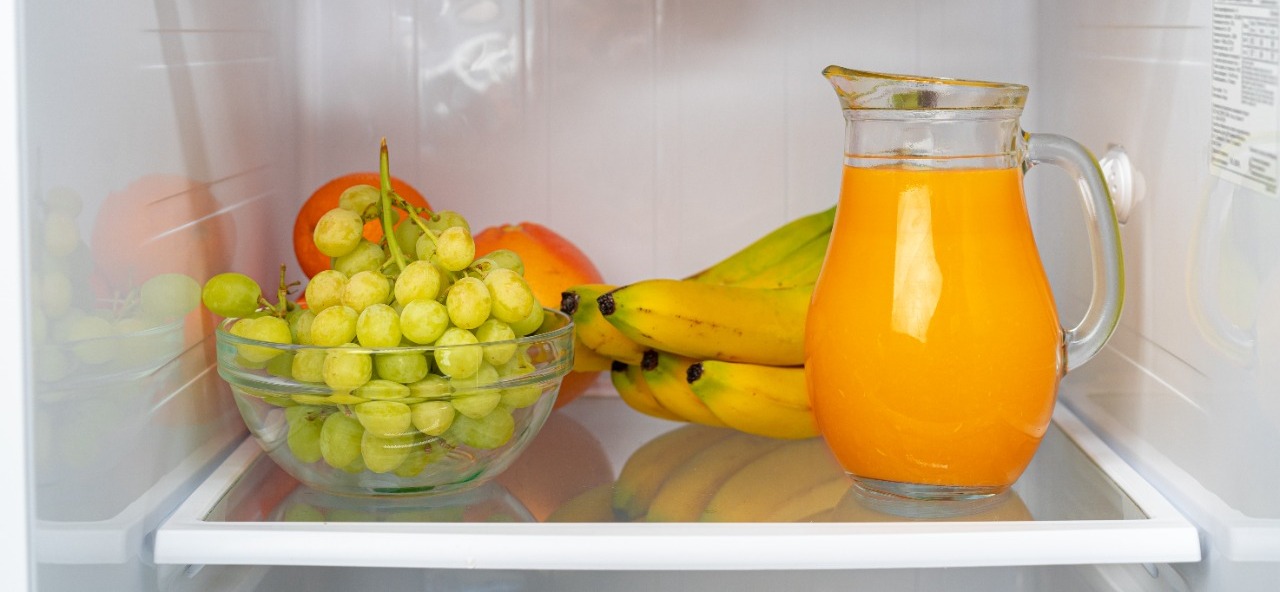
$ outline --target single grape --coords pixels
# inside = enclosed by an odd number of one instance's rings
[[[322,407],[303,405],[286,408],[285,415],[288,426],[287,444],[290,450],[297,459],[305,463],[312,463],[321,459],[322,455],[320,446],[321,432],[326,416]]]
[[[370,354],[356,351],[350,351],[349,347],[356,347],[352,344],[348,346],[338,347],[327,350],[322,369],[324,383],[335,390],[346,392],[353,390],[367,383],[372,377],[372,360]]]
[[[106,339],[114,335],[111,323],[105,319],[91,315],[78,315],[71,320],[67,330],[66,340],[71,344],[71,349],[76,358],[87,364],[100,364],[111,360],[115,355],[118,345],[113,339]]]
[[[531,289],[524,279],[514,271],[507,269],[496,269],[486,275],[483,281],[490,294],[492,303],[492,317],[507,323],[517,323],[526,318],[537,304]]]
[[[432,439],[425,442],[415,442],[408,456],[394,472],[398,476],[405,478],[417,476],[429,465],[447,456],[447,448],[441,445],[437,439]]]
[[[492,301],[489,291],[482,281],[473,277],[464,277],[455,282],[446,295],[446,305],[450,319],[455,326],[464,329],[473,329],[478,327],[490,316]]]
[[[545,312],[543,308],[539,305],[535,304],[531,311],[529,316],[516,323],[512,323],[511,326],[516,335],[521,337],[533,334],[540,328],[544,320]]]
[[[391,293],[391,286],[387,278],[377,271],[361,271],[350,277],[342,295],[342,303],[347,306],[359,312],[372,305],[387,302]]]
[[[366,240],[361,240],[355,249],[346,255],[332,259],[332,268],[343,273],[348,277],[352,276],[362,271],[379,271],[385,259],[384,251],[380,245]]]
[[[65,257],[71,254],[76,248],[80,240],[78,227],[74,218],[59,212],[48,212],[44,220],[43,231],[44,246],[48,253],[57,257]]]
[[[313,235],[313,240],[316,247],[321,253],[330,257],[340,257],[351,253],[362,239],[364,221],[358,213],[340,208],[335,208],[325,213],[317,222]]]
[[[497,369],[488,364],[482,364],[474,374],[464,378],[454,378],[450,381],[455,392],[451,400],[451,404],[460,414],[476,419],[486,416],[497,407],[501,399],[501,389],[496,389],[488,386],[499,380]]]
[[[542,385],[536,383],[507,387],[502,390],[501,405],[511,408],[522,408],[534,404],[542,395]],[[505,380],[513,379],[530,374],[536,369],[526,354],[521,353],[514,356],[506,363],[497,368],[500,377]]]
[[[356,327],[356,337],[361,346],[371,348],[397,347],[401,341],[401,333],[399,316],[391,306],[384,304],[374,304],[364,309],[358,316]]]
[[[431,400],[448,398],[453,392],[452,386],[449,381],[441,376],[434,374],[429,374],[421,380],[408,385],[410,392],[410,397],[417,399],[427,399]]]
[[[318,314],[327,308],[341,304],[342,295],[348,282],[348,277],[345,273],[335,270],[323,270],[311,278],[305,290],[305,297],[308,308]]]
[[[456,327],[449,327],[434,344],[436,348],[433,352],[436,366],[443,374],[452,378],[464,378],[475,374],[483,363],[483,350],[477,345],[478,341],[470,331]]]
[[[180,273],[165,273],[152,277],[142,284],[139,291],[139,305],[142,312],[148,316],[156,319],[165,320],[181,318],[199,306],[202,298],[202,288],[195,279]]]
[[[517,337],[509,325],[495,318],[490,318],[475,329],[474,333],[481,344],[497,343],[493,345],[484,345],[483,349],[485,361],[493,366],[499,366],[509,361],[516,352],[516,343],[510,341]]]
[[[311,340],[314,345],[325,347],[336,347],[350,342],[355,338],[359,313],[349,307],[340,305],[327,308],[317,314],[311,325]]]
[[[348,465],[340,469],[349,474],[358,474],[364,471],[366,467],[362,457],[357,455],[357,458]],[[339,519],[335,516],[331,516],[331,519],[336,521]],[[337,514],[340,510],[335,510],[333,514]]]
[[[274,357],[267,361],[265,368],[272,375],[287,379],[292,379],[292,364],[295,357],[295,352],[290,351],[286,351],[281,354]]]
[[[371,220],[377,218],[380,214],[379,208],[380,192],[378,188],[365,184],[358,184],[347,188],[339,197],[338,203],[340,208],[359,214],[364,220]]]
[[[525,270],[522,258],[514,251],[507,249],[498,249],[486,254],[476,261],[478,263],[483,261],[488,263],[489,267],[486,271],[491,271],[494,269],[508,269],[513,271],[522,276]]]
[[[407,256],[416,258],[416,248],[417,240],[424,235],[422,229],[410,219],[406,216],[394,229],[393,234],[400,248]]]
[[[361,444],[365,430],[357,420],[340,412],[329,414],[324,420],[320,432],[319,445],[321,454],[326,463],[335,468],[346,470],[353,467],[361,458]]]
[[[461,227],[470,232],[470,226],[466,219],[456,211],[448,210],[435,211],[435,216],[425,222],[427,227],[438,234],[451,227]]]
[[[408,384],[421,380],[426,376],[429,370],[429,363],[425,353],[411,351],[382,354],[375,354],[374,359],[375,370],[378,376],[397,383]]]
[[[56,319],[65,315],[72,308],[73,294],[74,288],[71,281],[65,274],[55,271],[46,271],[41,275],[40,289],[37,299],[41,301],[43,311],[50,319]]]
[[[395,300],[403,304],[407,304],[416,300],[434,300],[439,294],[442,282],[438,269],[428,261],[415,261],[408,264],[395,281],[394,292]]]
[[[475,254],[475,244],[468,229],[458,226],[453,226],[442,231],[437,238],[435,257],[443,268],[449,271],[460,271],[467,268],[472,262]]]
[[[387,400],[402,399],[410,396],[410,390],[407,385],[384,378],[371,380],[353,391],[354,395],[365,399],[376,400]]]
[[[291,335],[287,322],[283,319],[272,316],[264,316],[253,318],[243,318],[235,322],[230,331],[231,334],[248,339],[279,344],[291,344]],[[285,351],[275,347],[241,344],[236,346],[237,352],[239,356],[251,362],[264,363]]]
[[[353,407],[355,415],[365,429],[377,436],[388,437],[406,433],[412,427],[410,407],[406,404],[394,401],[378,400],[358,404]]]
[[[232,272],[226,272],[214,276],[206,282],[202,292],[202,299],[207,309],[220,316],[230,318],[239,318],[248,317],[257,310],[262,294],[260,286],[251,278],[243,274]]]
[[[449,327],[450,319],[446,306],[435,300],[416,300],[405,305],[400,317],[400,326],[403,336],[414,343],[424,345],[435,343],[445,332]]]
[[[297,351],[292,360],[291,371],[294,380],[311,383],[324,383],[323,371],[324,361],[326,357],[326,350],[308,348]]]
[[[464,445],[479,449],[494,449],[502,446],[509,442],[514,433],[515,425],[514,419],[510,412],[502,407],[497,407],[490,413],[479,419],[471,418],[460,414],[456,416],[445,437],[454,439]]]
[[[433,237],[423,234],[417,238],[413,246],[416,259],[420,261],[430,261],[436,252],[436,243]]]
[[[401,465],[410,455],[414,447],[415,437],[412,433],[387,437],[375,435],[367,430],[362,439],[361,452],[366,468],[375,473],[384,473],[392,471]]]
[[[312,345],[311,328],[317,313],[308,308],[298,308],[289,312],[286,317],[295,344],[304,345]]]

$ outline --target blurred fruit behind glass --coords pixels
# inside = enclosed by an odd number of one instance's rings
[[[519,500],[538,521],[546,521],[550,515],[571,500],[597,487],[612,485],[614,478],[613,468],[601,444],[591,432],[569,416],[559,413],[553,413],[522,455],[495,480]]]
[[[562,292],[573,286],[604,282],[600,272],[586,254],[570,241],[547,227],[533,222],[524,222],[517,224],[506,224],[487,228],[474,235],[477,259],[503,248],[517,253],[524,264],[525,278],[541,305],[555,308],[559,306]],[[574,365],[577,370],[567,375],[562,384],[556,408],[564,406],[582,394],[597,378],[599,371],[582,371],[580,366]]]

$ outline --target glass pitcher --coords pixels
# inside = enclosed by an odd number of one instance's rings
[[[827,443],[864,493],[914,499],[981,500],[1008,490],[1029,464],[1050,422],[1059,379],[1098,353],[1117,325],[1123,298],[1122,262],[1117,221],[1100,169],[1088,151],[1067,137],[1023,132],[1018,121],[1029,89],[1019,85],[879,74],[830,66],[823,72],[838,93],[846,123],[843,180],[829,250],[813,295],[806,326],[806,376],[818,426]],[[1040,162],[1062,166],[1077,180],[1087,215],[1094,270],[1093,296],[1084,318],[1071,330],[1062,329],[1033,237],[1022,188],[1024,172]]]

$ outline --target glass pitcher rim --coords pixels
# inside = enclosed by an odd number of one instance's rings
[[[876,72],[831,65],[822,70],[822,74],[835,87],[844,110],[913,111],[1022,111],[1030,87],[1022,84],[955,78]],[[885,83],[898,83],[887,87]],[[849,84],[842,86],[841,79]]]

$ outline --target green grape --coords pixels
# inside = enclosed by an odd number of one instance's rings
[[[322,457],[326,463],[335,468],[346,470],[354,467],[361,458],[361,444],[364,434],[364,430],[359,421],[340,412],[329,414],[324,420],[320,433],[319,446]]]
[[[455,226],[443,230],[437,238],[435,257],[443,268],[449,271],[460,271],[467,268],[472,262],[475,254],[475,246],[472,236],[466,228]]]
[[[421,380],[408,385],[410,392],[410,397],[417,399],[446,399],[452,394],[453,390],[448,380],[436,374],[429,374]]]
[[[376,187],[365,184],[358,184],[347,188],[339,197],[338,204],[340,208],[356,213],[366,220],[376,219],[380,214],[380,190]]]
[[[301,345],[312,345],[311,328],[316,316],[315,312],[308,308],[298,308],[291,311],[286,315],[286,319],[289,324],[294,343]]]
[[[321,253],[330,257],[340,257],[351,253],[362,239],[364,221],[359,214],[342,208],[335,208],[325,213],[317,222],[313,235],[313,240],[316,247]]]
[[[471,418],[477,419],[489,414],[501,402],[501,390],[488,387],[499,379],[498,372],[492,365],[482,363],[479,369],[473,374],[464,378],[455,378],[450,381],[455,392],[451,402],[454,408],[461,414]]]
[[[355,249],[346,255],[332,259],[332,268],[350,277],[362,271],[378,271],[382,267],[385,257],[382,247],[375,243],[362,239]]]
[[[388,302],[391,292],[391,286],[387,278],[377,271],[362,271],[351,276],[342,294],[342,304],[360,312],[371,305]]]
[[[507,249],[498,249],[484,255],[477,262],[484,261],[488,263],[491,268],[485,271],[491,271],[494,269],[508,269],[513,271],[522,276],[525,270],[522,258],[514,251]]]
[[[100,364],[111,360],[115,355],[118,345],[114,340],[106,339],[114,334],[111,323],[105,319],[90,315],[80,315],[71,319],[66,329],[66,340],[71,344],[71,349],[76,358],[87,364]]]
[[[295,352],[287,351],[268,360],[265,369],[272,375],[287,379],[292,379],[292,366],[295,356]]]
[[[361,346],[373,348],[397,347],[401,341],[400,317],[390,305],[378,303],[367,307],[358,316],[356,327],[356,337]]]
[[[479,449],[494,449],[506,444],[514,434],[515,424],[514,419],[510,412],[502,407],[497,407],[492,412],[480,419],[471,418],[461,414],[456,416],[446,435],[464,445]]]
[[[463,329],[473,329],[479,327],[490,315],[492,302],[489,291],[481,280],[471,277],[464,277],[455,282],[446,295],[446,305],[450,320],[456,326]]]
[[[436,348],[433,352],[436,366],[443,374],[453,378],[464,378],[475,374],[483,363],[483,350],[477,345],[478,341],[470,331],[456,327],[449,327],[434,344]]]
[[[231,334],[248,339],[286,345],[291,343],[291,336],[287,322],[283,319],[272,316],[264,316],[255,318],[243,318],[235,322],[231,329]],[[240,344],[235,347],[239,356],[251,362],[264,363],[285,351],[275,347]]]
[[[522,277],[514,271],[507,269],[496,269],[486,275],[483,281],[491,298],[492,317],[507,323],[516,323],[525,319],[537,304],[531,289]]]
[[[409,352],[374,354],[374,364],[377,375],[385,379],[406,385],[420,380],[427,375],[429,368],[429,363],[425,354],[421,352]]]
[[[291,374],[296,381],[314,383],[324,383],[323,368],[327,350],[319,349],[302,349],[297,351],[292,361]]]
[[[510,324],[516,335],[521,337],[533,334],[540,328],[544,320],[545,312],[541,306],[535,304],[531,310],[530,315],[518,322]]]
[[[535,404],[542,394],[542,386],[538,383],[502,388],[501,405],[511,408],[522,408]],[[515,355],[507,362],[497,368],[500,377],[504,379],[517,378],[531,373],[536,369],[526,354],[520,353],[519,355]]]
[[[340,305],[327,308],[317,314],[311,325],[311,340],[314,345],[325,347],[336,347],[350,342],[356,337],[356,330],[359,314],[350,307]]]
[[[422,229],[410,219],[407,217],[394,228],[393,234],[402,251],[408,256],[416,258],[416,248],[417,240],[424,235]]]
[[[470,232],[470,226],[466,219],[462,215],[455,211],[447,210],[441,210],[436,212],[434,217],[426,221],[427,227],[438,234],[451,227],[461,227]]]
[[[384,378],[371,380],[353,391],[353,395],[366,399],[377,400],[387,400],[402,399],[410,396],[410,390],[407,385]]]
[[[322,427],[325,422],[324,408],[315,406],[299,405],[285,409],[288,428],[287,444],[290,450],[297,459],[305,463],[312,463],[320,460],[322,456],[320,444]]]
[[[60,186],[49,189],[44,198],[44,202],[45,208],[51,212],[56,212],[64,215],[72,219],[78,218],[82,210],[82,198],[75,190],[65,187]]]
[[[439,272],[435,266],[427,261],[415,261],[408,264],[395,281],[394,292],[395,300],[403,304],[407,304],[416,300],[434,300],[439,294],[442,282]]]
[[[56,319],[62,317],[72,308],[73,292],[74,288],[71,281],[65,274],[55,271],[46,271],[41,275],[40,292],[38,297],[41,301],[43,312],[50,318]]]
[[[436,243],[433,237],[423,234],[416,239],[414,246],[414,252],[416,259],[420,261],[429,262],[436,253]]]
[[[76,248],[80,241],[79,231],[74,217],[58,212],[48,212],[44,221],[43,231],[44,246],[47,252],[56,257],[65,257],[71,254]]]
[[[283,513],[282,518],[284,522],[327,522],[325,514],[313,506],[303,503],[296,503],[287,508]]]
[[[408,456],[394,472],[398,476],[405,478],[417,476],[429,465],[442,459],[447,456],[448,450],[437,441],[433,440],[425,443],[415,443]]]
[[[343,471],[350,474],[358,474],[364,471],[366,467],[361,456],[357,456],[350,464],[343,467],[340,469]],[[338,520],[335,516],[334,521]],[[335,515],[338,511],[334,511]]]
[[[150,317],[165,320],[181,318],[199,306],[202,298],[202,288],[195,279],[180,273],[165,273],[152,277],[142,284],[139,293],[139,305],[142,312]]]
[[[262,294],[260,286],[251,278],[243,274],[231,272],[215,275],[206,282],[202,291],[202,299],[207,309],[220,316],[230,318],[248,317],[257,310]]]
[[[362,438],[361,452],[366,468],[375,473],[384,473],[392,471],[398,467],[408,458],[414,447],[415,438],[414,434],[407,434],[387,437],[375,435],[367,430]]]
[[[452,423],[457,412],[452,404],[446,401],[435,400],[416,404],[411,407],[411,413],[412,425],[425,435],[436,436],[444,434],[449,428]]]
[[[424,345],[435,343],[445,332],[449,327],[450,319],[446,306],[435,300],[416,300],[405,305],[400,317],[400,326],[403,336],[413,343]]]
[[[348,281],[348,276],[340,271],[332,270],[323,270],[311,278],[305,290],[305,297],[308,308],[318,314],[327,308],[341,304],[341,298]]]
[[[412,425],[410,408],[406,404],[394,401],[379,400],[360,403],[353,407],[355,415],[365,429],[377,436],[388,437],[406,433]]]
[[[494,345],[487,345],[483,347],[485,361],[495,366],[500,366],[512,358],[516,351],[516,344],[512,341],[517,337],[509,325],[495,318],[490,318],[475,329],[474,333],[481,344],[502,342]]]
[[[367,383],[372,377],[372,360],[370,354],[356,351],[349,351],[355,344],[350,344],[327,350],[322,369],[324,383],[335,390],[346,392],[353,390]]]

